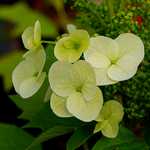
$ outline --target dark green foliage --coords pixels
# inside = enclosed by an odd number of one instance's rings
[[[117,137],[113,139],[109,139],[104,137],[99,140],[94,146],[92,150],[149,150],[148,146],[146,145],[144,141],[137,139],[137,137],[129,130],[128,129],[121,126],[120,129],[119,133]]]
[[[73,134],[70,138],[67,143],[67,148],[65,149],[70,150],[75,150],[86,142],[93,134],[93,127],[86,125],[88,126],[84,126],[79,128],[75,130]]]
[[[29,134],[22,129],[17,127],[13,125],[4,124],[0,124],[0,149],[3,150],[28,150],[25,148],[27,148],[29,144],[31,144],[34,140],[34,138]],[[34,148],[33,146],[31,150],[42,150],[41,145],[37,144]]]
[[[92,36],[95,33],[102,35],[114,38],[116,38],[120,33],[129,32],[135,33],[141,37],[144,43],[145,47],[145,58],[140,67],[137,74],[131,79],[111,86],[102,87],[104,94],[105,100],[117,98],[123,102],[126,112],[129,118],[134,118],[138,119],[147,117],[149,115],[150,101],[150,73],[149,69],[150,63],[150,24],[149,26],[150,18],[150,2],[145,0],[126,0],[128,1],[118,0],[119,1],[111,0],[112,1],[105,0],[99,5],[88,0],[75,0],[77,1],[72,0],[72,5],[74,5],[74,9],[79,12],[76,18],[76,24],[80,27],[88,30]]]

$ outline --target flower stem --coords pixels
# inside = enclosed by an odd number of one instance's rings
[[[45,94],[44,101],[44,102],[48,102],[50,100],[50,96],[52,93],[51,87],[49,86]]]
[[[89,150],[88,145],[88,143],[84,143],[83,148],[85,150]]]
[[[106,0],[106,5],[107,5],[110,17],[110,18],[114,15],[114,11],[113,0]]]
[[[42,41],[42,43],[52,44],[56,44],[56,42],[54,41]]]
[[[125,5],[125,1],[123,0],[120,1],[120,6],[119,11],[122,11]]]

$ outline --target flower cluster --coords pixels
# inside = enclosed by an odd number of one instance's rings
[[[144,48],[143,43],[139,37],[131,33],[125,33],[120,35],[115,39],[102,36],[90,37],[87,31],[75,28],[74,26],[68,26],[69,33],[64,36],[56,42],[54,49],[54,55],[58,60],[52,64],[49,70],[48,77],[52,93],[50,99],[50,107],[55,114],[60,117],[75,117],[80,120],[86,122],[97,121],[97,124],[95,128],[94,133],[101,131],[104,136],[111,138],[116,137],[119,129],[119,124],[123,117],[124,112],[123,107],[120,103],[114,100],[109,100],[103,104],[103,96],[102,92],[98,86],[114,84],[120,81],[127,80],[135,75],[138,67],[144,57]],[[39,90],[45,79],[46,74],[43,70],[46,59],[46,55],[41,41],[41,29],[39,21],[37,21],[34,27],[29,27],[23,32],[22,38],[25,48],[29,50],[23,57],[24,59],[15,69],[13,72],[12,77],[13,82],[16,92],[24,98],[27,98],[33,95]],[[83,53],[84,60],[79,60]]]

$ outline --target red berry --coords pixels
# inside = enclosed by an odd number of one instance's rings
[[[139,26],[141,26],[143,22],[143,18],[141,16],[137,16],[136,19],[137,22]]]

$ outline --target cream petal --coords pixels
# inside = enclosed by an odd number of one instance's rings
[[[94,120],[98,115],[102,107],[103,103],[103,98],[102,93],[99,88],[97,88],[95,97],[91,100],[90,101],[86,101],[83,97],[81,93],[77,92],[76,92],[72,94],[68,97],[66,105],[68,110],[72,115],[81,120],[85,122],[89,122]]]
[[[85,57],[86,61],[90,63],[93,67],[98,68],[107,68],[110,64],[111,63],[108,57],[102,54],[97,51],[94,52],[89,55],[88,54],[86,55],[85,53]]]
[[[96,84],[100,86],[114,84],[118,82],[114,80],[113,80],[110,78],[109,77],[107,74],[107,72],[108,68],[101,68],[103,69],[94,68],[95,73],[96,77]]]
[[[32,51],[26,56],[25,57],[26,61],[30,62],[35,68],[36,68],[37,72],[41,73],[44,67],[46,60],[46,54],[44,49],[43,46],[39,46],[36,50]]]
[[[116,41],[117,42],[119,46],[120,56],[122,56],[126,54],[128,54],[133,55],[134,59],[137,59],[138,60],[138,64],[143,60],[144,56],[144,46],[142,40],[140,39],[141,38],[131,33],[125,33],[120,35],[116,38],[115,42]]]
[[[31,77],[36,73],[37,73],[37,71],[35,67],[28,61],[24,61],[26,60],[23,61],[17,65],[12,74],[12,81],[15,89],[17,93],[20,93],[20,90],[19,89],[22,82],[27,79]]]
[[[73,69],[75,74],[72,74],[72,77],[77,79],[74,80],[74,85],[76,86],[76,90],[77,89],[81,88],[79,92],[81,92],[82,93],[84,97],[87,101],[92,99],[95,95],[96,91],[96,83],[95,74],[93,69],[90,64],[89,65],[86,61],[80,60],[79,61],[73,64]]]
[[[93,61],[94,59],[92,55],[94,54],[92,53],[96,53],[94,55],[96,56],[96,59],[98,59],[98,55],[97,57],[96,54],[97,53],[102,54],[100,55],[104,55],[109,58],[109,60],[113,61],[117,59],[119,55],[119,52],[118,45],[115,40],[112,39],[107,37],[101,36],[99,36],[91,38],[90,43],[90,45],[88,49],[84,54],[85,59],[88,61],[89,61],[88,59],[92,57],[92,59]],[[92,63],[91,61],[91,65],[93,66],[97,63],[95,61]],[[101,62],[101,60],[98,61]],[[102,68],[104,67],[99,67]]]
[[[21,83],[19,89],[19,93],[23,98],[27,98],[32,96],[33,95],[39,90],[43,83],[45,79],[46,75],[47,74],[43,72],[39,78],[35,77],[32,77],[25,80]]]
[[[67,31],[70,33],[75,32],[73,31],[77,30],[76,26],[73,24],[67,24]]]
[[[33,45],[34,41],[34,31],[33,27],[30,27],[26,28],[22,35],[22,40],[24,45],[26,49],[31,50],[29,49],[34,49],[34,43]]]
[[[66,98],[65,98],[58,96],[54,93],[51,95],[50,105],[53,112],[59,117],[71,117],[72,116],[68,111],[66,107]]]
[[[72,78],[71,73],[73,73],[72,70],[72,64],[66,63],[68,62],[62,62],[58,61],[54,63],[53,63],[49,71],[49,76],[48,74],[50,85],[53,91],[59,96],[66,97],[70,95],[71,93],[75,91],[75,88],[73,84],[72,83]],[[78,80],[77,82],[79,82]]]
[[[54,50],[54,54],[56,58],[60,61],[66,61],[72,63],[78,60],[82,54],[87,48],[89,44],[89,36],[87,31],[83,30],[76,30],[74,31],[66,37],[61,38],[56,44]]]
[[[109,67],[107,74],[108,74],[109,78],[113,79],[111,80],[122,81],[127,80],[134,76],[135,75],[137,71],[137,67],[130,68],[128,69],[129,68],[124,69],[126,68],[119,65],[111,65],[113,66]]]
[[[30,81],[29,79],[36,77],[36,80],[39,80],[41,82],[40,80],[42,77],[44,81],[44,75],[40,75],[42,74],[42,72],[46,59],[46,55],[44,50],[43,48],[36,51],[33,51],[28,54],[25,56],[25,60],[24,60],[19,64],[17,66],[14,70],[12,74],[12,79],[14,87],[17,93],[21,95],[20,91],[20,87],[24,82],[28,80]],[[27,97],[25,96],[23,95],[23,97]]]

